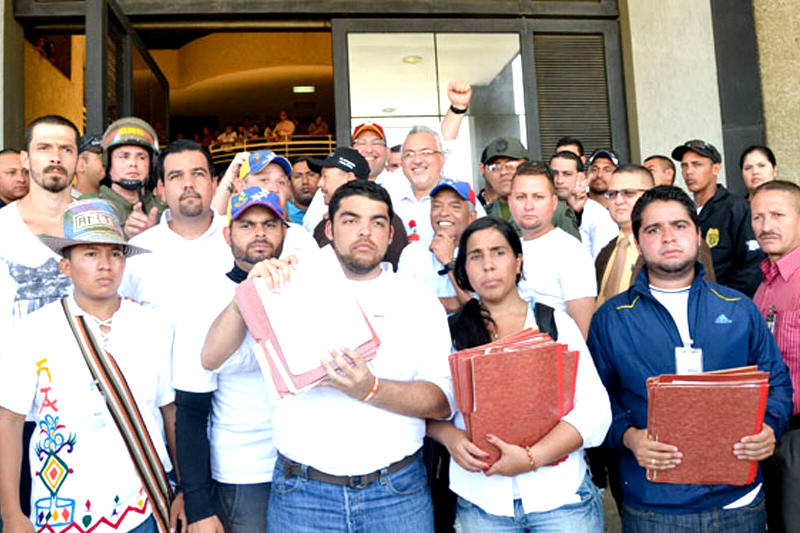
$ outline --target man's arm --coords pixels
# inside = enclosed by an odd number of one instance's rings
[[[331,351],[331,362],[338,367],[338,372],[330,362],[322,360],[322,364],[329,378],[323,384],[341,391],[351,397],[399,414],[412,417],[442,419],[450,416],[450,407],[445,395],[439,387],[427,381],[418,381],[404,382],[378,379],[370,372],[362,355],[346,348],[342,353]]]
[[[211,325],[201,352],[201,360],[203,367],[207,370],[217,370],[234,352],[241,344],[247,332],[246,325],[235,301],[231,301]]]
[[[27,517],[21,511],[19,496],[19,486],[22,450],[22,431],[25,417],[0,406],[0,511],[4,529],[7,533],[34,532],[33,526]]]
[[[236,154],[223,176],[220,180],[212,200],[211,206],[217,214],[224,215],[227,211],[227,205],[231,195],[235,193],[235,185],[238,180],[241,167],[243,163],[249,156],[249,152],[241,152]]]
[[[449,107],[441,125],[441,129],[443,141],[451,141],[457,138],[461,122],[465,116],[471,99],[472,93],[470,85],[465,82],[455,81],[448,84],[447,95],[452,107],[464,111],[464,113],[455,113]]]
[[[577,324],[584,338],[587,338],[592,317],[595,305],[595,297],[585,297],[565,301],[567,313]]]

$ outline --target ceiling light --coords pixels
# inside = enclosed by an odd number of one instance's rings
[[[394,107],[386,107],[382,109],[382,112],[387,113],[392,113],[396,111],[396,108]]]
[[[315,93],[316,88],[312,85],[299,85],[297,86],[293,86],[292,89],[293,93],[298,94],[306,94]]]
[[[421,56],[415,55],[409,55],[402,58],[402,62],[409,64],[416,64],[420,63],[424,60]]]

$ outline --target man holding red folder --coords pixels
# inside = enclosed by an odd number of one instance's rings
[[[273,419],[273,438],[279,454],[273,475],[268,514],[268,530],[286,532],[351,531],[433,532],[432,507],[420,452],[425,431],[425,418],[446,418],[451,411],[452,393],[447,357],[451,348],[445,312],[432,293],[393,273],[389,265],[381,262],[391,239],[392,203],[384,188],[366,180],[355,180],[339,187],[329,201],[329,218],[326,230],[349,289],[353,292],[381,342],[375,358],[367,363],[359,353],[342,346],[331,346],[331,353],[319,355],[328,377],[322,385],[276,402]],[[237,304],[232,303],[220,314],[210,330],[203,349],[203,364],[212,368],[226,359],[240,344],[247,331]],[[248,277],[260,276],[275,291],[286,283],[292,283],[290,263],[271,258],[255,265]],[[335,301],[319,302],[331,313],[338,312]],[[297,327],[296,335],[309,335],[307,328]]]
[[[684,455],[674,443],[651,441],[647,428],[647,378],[664,374],[686,374],[752,365],[771,374],[762,430],[732,445],[730,452],[742,461],[760,461],[773,454],[776,439],[784,432],[791,410],[792,386],[774,340],[757,308],[740,292],[703,280],[704,267],[697,262],[700,240],[698,217],[692,200],[676,187],[663,186],[649,190],[637,201],[632,214],[633,233],[645,265],[630,289],[608,300],[594,315],[587,342],[612,403],[613,420],[606,443],[619,450],[619,471],[623,489],[622,515],[624,531],[764,531],[766,520],[760,472],[753,483],[742,486],[665,484],[647,481],[646,470],[679,469]]]

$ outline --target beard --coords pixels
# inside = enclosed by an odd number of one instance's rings
[[[276,250],[267,240],[257,240],[250,243],[244,248],[232,242],[232,251],[235,261],[247,265],[250,269],[256,264],[266,259],[275,258],[279,257],[282,252],[282,242]],[[270,247],[263,251],[254,251],[252,249],[255,244],[266,244]]]
[[[68,176],[66,168],[60,165],[49,165],[43,169],[41,175],[31,168],[30,173],[31,179],[46,191],[53,193],[59,193],[66,189],[70,184],[71,180]],[[63,174],[47,174],[55,170],[59,170]]]
[[[192,190],[187,190],[179,197],[179,212],[184,217],[196,217],[201,215],[206,211],[202,204],[201,197],[198,193]],[[200,200],[196,202],[183,203],[187,199],[193,199]]]
[[[383,260],[383,254],[379,254],[376,247],[376,253],[373,255],[367,255],[365,254],[357,255],[353,253],[345,253],[341,251],[336,247],[334,241],[334,250],[339,261],[346,270],[358,276],[363,276],[372,272]]]

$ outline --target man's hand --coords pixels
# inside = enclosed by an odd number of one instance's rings
[[[232,185],[238,180],[241,168],[244,162],[249,158],[250,154],[249,152],[244,151],[236,154],[220,181],[220,185],[225,184],[226,187]]]
[[[739,460],[750,461],[760,461],[769,457],[774,453],[776,442],[774,431],[768,424],[764,423],[760,432],[756,434],[743,437],[740,441],[734,445],[733,453]]]
[[[567,199],[567,203],[574,211],[579,213],[583,210],[588,198],[587,187],[588,189],[588,178],[585,173],[579,173],[579,177],[576,181],[574,188],[570,191]]]
[[[213,515],[203,519],[192,523],[188,525],[187,533],[225,533],[224,529],[220,521],[216,515]]]
[[[454,81],[449,83],[447,90],[447,95],[450,102],[453,107],[460,110],[466,110],[468,107],[471,99],[472,93],[471,87],[468,83],[459,81]]]
[[[372,388],[374,381],[374,377],[368,368],[362,356],[355,351],[345,348],[342,353],[335,350],[330,350],[331,362],[322,359],[321,363],[329,378],[321,383],[336,389],[357,400],[365,398]]]
[[[154,206],[150,211],[149,214],[145,214],[141,202],[137,202],[134,206],[124,225],[124,233],[130,238],[156,225],[158,217],[158,207]]]
[[[656,470],[665,470],[674,468],[681,463],[682,453],[678,451],[677,447],[652,440],[649,435],[646,429],[639,429],[631,427],[623,434],[623,444],[632,451],[640,466],[647,469]]]
[[[291,255],[285,259],[272,258],[266,259],[256,264],[250,271],[247,277],[248,280],[258,277],[263,278],[271,291],[276,293],[280,292],[280,288],[287,286],[290,280],[290,273],[293,265],[298,263],[296,256]]]
[[[182,492],[178,492],[175,496],[170,506],[170,525],[169,523],[170,533],[183,533],[186,529],[186,524],[187,520],[185,512],[183,494]],[[178,528],[178,521],[180,521],[180,528]]]
[[[486,440],[501,450],[501,458],[486,471],[487,476],[498,474],[509,476],[513,476],[527,472],[531,470],[530,459],[526,450],[519,446],[507,443],[496,436],[490,434],[486,436]]]
[[[455,238],[453,236],[439,232],[437,232],[432,239],[429,248],[439,262],[444,265],[454,260],[454,255],[456,244]]]

